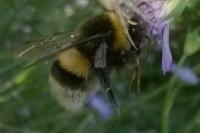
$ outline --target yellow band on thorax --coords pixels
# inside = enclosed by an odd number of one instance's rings
[[[110,19],[114,29],[115,34],[114,35],[113,49],[116,50],[126,50],[130,49],[130,45],[127,36],[126,38],[126,33],[125,35],[124,30],[121,22],[119,16],[113,12],[108,12],[108,15]]]
[[[58,60],[60,63],[61,67],[65,70],[74,74],[80,77],[86,78],[90,75],[91,65],[88,59],[76,49],[74,48],[67,50],[63,52],[58,55]]]

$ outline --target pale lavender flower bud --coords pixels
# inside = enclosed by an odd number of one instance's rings
[[[172,62],[172,57],[169,45],[169,24],[167,23],[165,24],[164,25],[162,35],[162,70],[164,73],[165,74],[168,70],[169,72]]]
[[[106,120],[112,117],[112,112],[113,114],[111,106],[106,102],[104,98],[96,94],[92,94],[90,97],[89,102],[88,100],[88,105],[97,111],[102,119],[105,120]]]
[[[183,67],[177,68],[178,67],[174,64],[173,63],[171,70],[172,72],[176,73],[180,80],[188,84],[193,85],[194,85],[194,86],[199,84],[200,81],[198,76],[195,74],[193,70],[187,67]]]

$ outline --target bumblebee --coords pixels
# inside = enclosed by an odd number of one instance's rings
[[[33,61],[28,67],[51,58],[55,58],[50,71],[49,82],[51,86],[51,93],[61,105],[68,110],[76,111],[80,110],[93,90],[95,81],[98,80],[108,97],[115,111],[119,116],[119,107],[110,83],[110,73],[115,69],[123,69],[128,64],[132,64],[136,67],[137,57],[142,49],[142,45],[145,39],[145,32],[137,19],[137,14],[130,13],[131,9],[128,13],[126,4],[122,3],[114,3],[118,6],[112,6],[113,3],[108,6],[103,5],[105,11],[99,15],[89,19],[74,33],[56,33],[52,35],[32,41],[19,55],[21,57],[31,55]]]

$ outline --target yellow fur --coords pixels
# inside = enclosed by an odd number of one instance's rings
[[[80,77],[86,78],[90,75],[90,71],[91,65],[88,59],[77,50],[78,49],[73,48],[68,50],[67,50],[63,52],[58,55],[58,59],[62,68]]]
[[[115,34],[113,46],[114,51],[115,50],[127,50],[131,47],[130,46],[129,42],[124,32],[123,27],[119,18],[115,13],[111,12],[109,12],[108,15],[111,20],[111,21],[113,25],[113,27],[116,33]]]

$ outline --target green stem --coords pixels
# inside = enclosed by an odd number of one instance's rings
[[[125,113],[123,112],[127,113],[129,110],[141,105],[142,105],[147,102],[154,98],[165,91],[166,89],[166,88],[164,85],[158,88],[154,91],[150,92],[147,94],[141,97],[136,101],[129,106],[125,106],[127,107],[123,109],[122,112]]]
[[[170,112],[172,108],[176,95],[178,91],[179,87],[174,87],[177,79],[177,77],[176,72],[172,77],[170,81],[168,89],[165,97],[164,106],[161,118],[161,133],[169,133],[169,118]],[[178,64],[177,68],[178,68],[184,63],[187,58],[187,56],[185,55],[183,55]]]

